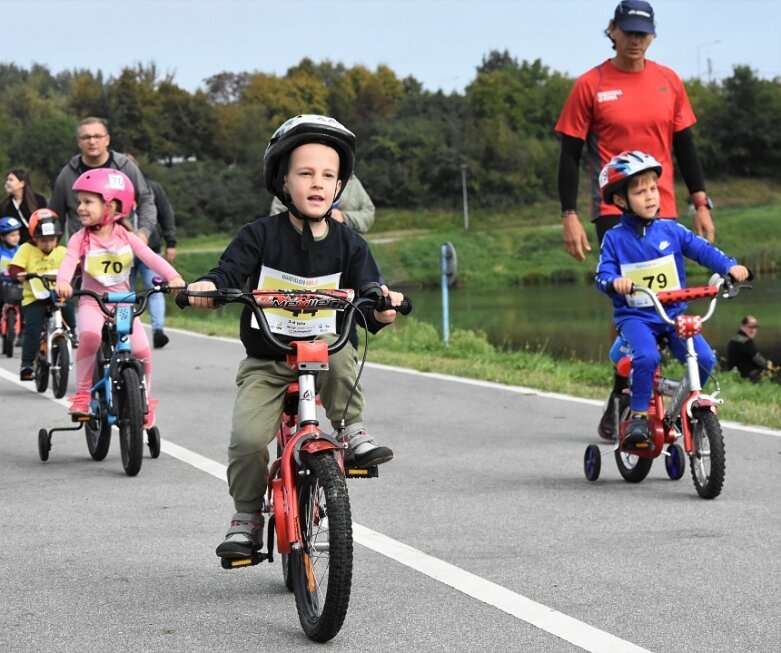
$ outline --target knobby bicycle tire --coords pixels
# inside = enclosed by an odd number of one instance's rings
[[[117,389],[120,449],[123,467],[127,476],[136,476],[140,470],[143,459],[143,426],[144,422],[141,381],[135,368],[125,366],[120,372],[120,383]]]
[[[289,572],[292,578],[299,620],[306,635],[314,641],[324,642],[334,638],[341,628],[348,610],[351,588],[353,556],[352,521],[346,482],[332,451],[308,456],[304,455],[304,463],[310,473],[297,476],[299,512],[304,550],[290,552],[288,558]]]
[[[36,389],[39,393],[44,393],[48,389],[49,381],[49,367],[45,346],[42,345],[38,352],[36,354],[33,366],[34,370],[34,377]]]
[[[693,451],[690,457],[690,468],[695,487],[700,497],[707,499],[712,499],[718,496],[722,491],[725,475],[725,450],[723,436],[718,416],[708,409],[694,410],[691,424],[693,444]]]
[[[85,436],[89,452],[94,461],[102,461],[107,455],[110,447],[111,437],[111,427],[108,421],[108,410],[107,401],[102,390],[97,390],[92,393],[92,403],[96,408],[97,413],[85,426]],[[95,388],[103,378],[104,372],[103,361],[107,360],[110,354],[106,344],[102,343],[98,353],[92,383]]]
[[[52,362],[51,370],[52,382],[52,390],[56,398],[61,398],[66,394],[69,376],[70,358],[70,352],[68,345],[67,337],[63,335],[59,335],[54,338],[52,344],[51,356]]]

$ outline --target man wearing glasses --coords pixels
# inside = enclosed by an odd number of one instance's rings
[[[108,121],[98,117],[87,117],[77,125],[77,143],[81,153],[73,157],[61,170],[55,182],[49,208],[56,212],[64,222],[66,239],[82,227],[77,214],[78,200],[71,188],[76,179],[83,173],[96,168],[110,168],[119,170],[126,174],[132,182],[135,190],[136,208],[136,216],[134,225],[140,238],[147,243],[151,233],[157,229],[157,213],[154,196],[137,165],[124,154],[109,149],[110,141]]]
[[[727,347],[726,369],[731,370],[736,367],[741,377],[750,379],[754,383],[759,383],[763,371],[773,369],[773,363],[760,354],[754,341],[759,326],[756,317],[748,315],[742,319],[740,329],[730,340]]]

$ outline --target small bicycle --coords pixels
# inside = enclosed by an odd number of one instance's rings
[[[62,305],[51,285],[56,278],[56,274],[19,273],[18,278],[30,281],[36,279],[41,281],[45,290],[49,293],[46,303],[46,310],[39,342],[39,349],[35,356],[33,365],[36,388],[39,393],[46,392],[51,377],[53,394],[57,398],[61,398],[66,394],[70,370],[72,366],[73,338],[72,331],[63,319],[61,309]]]
[[[281,558],[284,584],[294,593],[300,624],[310,639],[321,643],[332,639],[341,629],[349,605],[352,577],[352,520],[346,477],[377,477],[377,468],[353,469],[344,464],[344,445],[320,429],[316,414],[316,376],[318,371],[328,369],[328,357],[347,344],[358,307],[367,304],[380,311],[392,308],[376,284],[369,284],[356,299],[354,290],[342,289],[311,291],[277,291],[225,289],[212,291],[182,291],[175,300],[180,307],[186,307],[188,296],[214,297],[216,306],[234,302],[243,304],[251,309],[266,341],[279,352],[286,355],[288,364],[298,371],[298,380],[288,388],[280,427],[277,433],[278,459],[270,464],[268,493],[264,511],[267,515],[267,552],[259,550],[247,559],[221,560],[225,569],[248,567],[264,561],[273,562],[274,541]],[[331,345],[323,340],[280,341],[270,330],[263,308],[283,309],[295,313],[329,310],[345,310],[341,333]],[[406,297],[398,312],[408,314],[413,306]]]
[[[170,291],[166,284],[159,283],[141,292],[115,292],[99,294],[87,289],[75,290],[73,296],[88,296],[94,298],[107,319],[103,326],[102,340],[98,353],[91,391],[92,399],[90,416],[73,416],[73,421],[79,424],[75,427],[59,427],[50,429],[40,428],[38,441],[40,460],[47,461],[51,447],[52,434],[57,431],[77,431],[84,427],[87,445],[91,457],[97,461],[103,460],[109,452],[112,426],[118,426],[121,458],[124,471],[129,476],[136,476],[142,468],[144,417],[148,409],[143,363],[134,357],[131,351],[130,340],[134,319],[146,311],[149,296],[159,292],[166,293]],[[160,457],[160,430],[154,426],[146,430],[148,447],[152,458]]]
[[[716,407],[724,401],[718,398],[719,388],[711,395],[702,393],[697,356],[692,338],[702,332],[702,326],[714,313],[718,298],[734,298],[741,290],[750,286],[733,284],[729,278],[714,275],[707,286],[656,292],[644,286],[632,285],[632,291],[647,294],[660,317],[676,329],[678,335],[685,339],[687,353],[685,373],[680,380],[664,378],[660,364],[655,373],[651,403],[648,415],[654,447],[647,451],[624,451],[622,447],[624,436],[630,417],[629,397],[625,396],[616,406],[615,417],[619,439],[612,448],[619,471],[626,482],[639,483],[647,477],[655,457],[664,455],[667,474],[673,480],[681,479],[685,471],[684,451],[689,458],[692,478],[699,496],[711,500],[721,494],[725,473],[725,452],[723,436]],[[666,313],[663,304],[706,298],[711,300],[707,311],[703,316],[681,315],[672,320]],[[584,472],[588,481],[596,481],[600,476],[602,452],[597,444],[587,446],[584,457]],[[617,366],[620,374],[628,377],[631,367],[631,357],[624,357]],[[676,442],[682,438],[683,448]]]
[[[0,283],[0,290],[2,294],[3,306],[0,321],[0,333],[2,337],[2,354],[9,358],[13,357],[15,343],[20,339],[22,327],[22,315],[20,305],[23,293],[22,284],[11,281],[7,276]]]

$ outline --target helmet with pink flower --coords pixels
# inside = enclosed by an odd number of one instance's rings
[[[84,173],[73,183],[72,191],[82,191],[94,193],[101,196],[107,206],[112,200],[117,203],[115,213],[109,217],[104,214],[103,225],[117,221],[128,215],[134,206],[135,198],[135,190],[131,181],[124,173],[118,170],[107,168],[97,168]]]

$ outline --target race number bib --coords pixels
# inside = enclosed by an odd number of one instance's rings
[[[676,290],[681,288],[674,256],[672,254],[649,261],[621,265],[621,272],[622,276],[630,278],[634,284],[645,286],[656,292],[662,290]],[[626,296],[628,306],[637,308],[653,306],[652,300],[644,294],[639,293]]]
[[[336,310],[320,310],[315,313],[301,313],[297,315],[281,309],[264,309],[271,332],[296,338],[306,338],[315,337],[328,333],[336,333]],[[341,273],[312,278],[300,277],[268,267],[262,266],[258,285],[258,289],[267,290],[299,290],[314,291],[320,289],[338,289]],[[251,322],[253,328],[260,329],[253,315]]]
[[[40,279],[35,278],[29,280],[30,291],[35,299],[40,300],[50,299],[51,293]],[[45,272],[53,272],[49,270],[42,272],[38,272],[38,274],[42,274]],[[56,269],[54,272],[56,275]]]
[[[129,244],[116,251],[104,250],[90,250],[85,257],[85,269],[88,274],[104,286],[110,287],[128,280],[133,261],[133,252]]]

